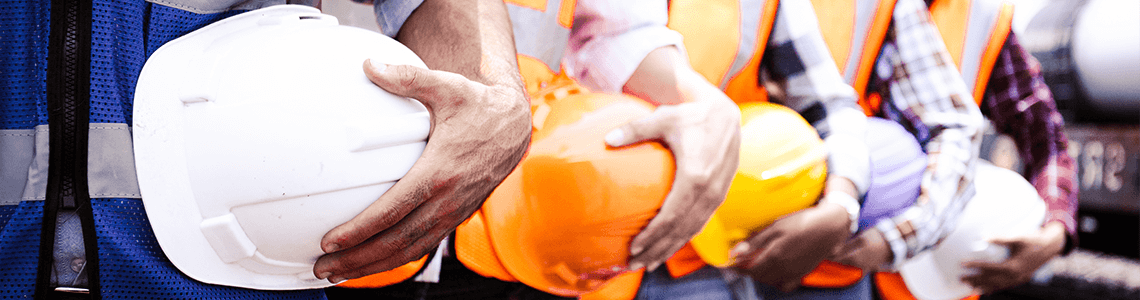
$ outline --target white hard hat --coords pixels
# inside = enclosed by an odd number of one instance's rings
[[[1008,237],[1035,232],[1042,224],[1047,211],[1045,205],[1032,185],[1017,173],[981,161],[976,168],[975,184],[976,194],[966,205],[954,230],[934,249],[920,254],[903,264],[899,269],[907,287],[916,298],[926,300],[959,299],[971,295],[973,288],[959,279],[973,271],[963,268],[961,264],[971,261],[1001,262],[1008,258],[1008,249],[988,242],[991,238]]]
[[[387,93],[369,81],[361,68],[365,60],[426,67],[414,53],[394,40],[371,31],[339,25],[336,19],[310,7],[283,5],[256,10],[224,19],[165,44],[150,57],[140,75],[135,93],[133,135],[136,166],[145,208],[156,238],[171,262],[186,275],[205,283],[270,290],[318,288],[332,285],[313,276],[313,264],[322,253],[319,243],[324,234],[363,211],[409,170],[425,148],[430,126],[428,111],[419,102]]]

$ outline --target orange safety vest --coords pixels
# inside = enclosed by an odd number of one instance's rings
[[[973,87],[973,96],[976,103],[980,105],[984,98],[984,93],[996,60],[1010,32],[1014,5],[995,0],[935,0],[929,8],[933,19],[940,32],[948,51],[959,69],[967,87]],[[916,299],[906,287],[902,277],[896,273],[880,273],[875,274],[875,284],[881,297],[886,300]],[[974,295],[964,299],[978,299],[980,296]]]
[[[877,110],[880,102],[877,97],[866,97],[868,82],[891,20],[895,0],[877,0],[855,1],[831,0],[811,0],[816,13],[822,35],[844,80],[854,88],[859,98],[859,102],[869,116]],[[837,288],[850,286],[858,282],[864,275],[861,269],[829,261],[824,261],[800,281],[802,286],[820,288]]]
[[[715,85],[719,86],[734,102],[742,103],[768,100],[767,92],[759,82],[759,67],[774,23],[779,0],[764,1],[730,0],[681,1],[675,0],[670,3],[668,27],[682,34],[684,46],[693,69]],[[665,265],[672,276],[678,278],[698,270],[706,265],[691,246],[688,244],[666,261]]]
[[[557,66],[568,41],[573,18],[573,10],[577,0],[505,0],[512,22],[520,71],[523,76],[528,93],[533,95],[539,92],[541,88],[556,80],[556,74],[550,66]],[[398,283],[409,279],[426,265],[427,255],[420,259],[391,270],[347,281],[336,286],[350,288],[378,288]],[[497,278],[507,281],[516,281],[510,275],[486,270],[502,270],[501,265],[494,256],[488,256],[488,248],[457,248],[457,255],[466,265],[474,262],[484,267],[472,268],[484,276]]]
[[[853,86],[860,97],[860,104],[868,116],[878,114],[882,100],[877,93],[868,93],[867,85],[893,13],[895,0],[863,0],[857,1],[813,0],[824,38],[846,81]],[[968,86],[974,87],[974,99],[980,103],[994,63],[1009,32],[1013,6],[994,1],[982,0],[937,0],[930,7],[933,19],[937,25],[951,55]],[[863,276],[861,269],[826,261],[800,282],[805,286],[826,288],[845,287],[855,283]],[[885,299],[914,299],[897,274],[880,273],[875,275],[876,284]]]

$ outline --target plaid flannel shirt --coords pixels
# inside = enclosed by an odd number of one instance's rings
[[[958,217],[973,194],[973,171],[981,143],[982,116],[951,58],[922,0],[898,0],[894,9],[892,23],[876,64],[871,90],[880,93],[886,101],[881,113],[885,117],[899,122],[914,134],[928,154],[927,167],[923,174],[920,194],[914,205],[895,217],[882,220],[874,226],[884,235],[894,254],[894,266],[937,244],[955,227]]]
[[[866,118],[857,102],[856,93],[841,77],[820,32],[814,10],[809,1],[780,1],[774,25],[761,64],[762,83],[774,93],[770,99],[796,110],[817,129],[830,151],[828,163],[829,175],[848,178],[854,183],[860,194],[865,193],[870,181],[870,164],[866,146],[863,140]],[[658,47],[673,46],[684,49],[679,34],[666,27],[668,12],[667,1],[622,1],[582,0],[577,2],[574,27],[567,52],[562,61],[566,72],[593,91],[618,92],[647,54]]]
[[[762,83],[774,94],[771,101],[780,103],[798,112],[816,128],[829,150],[828,168],[830,176],[839,176],[850,179],[855,185],[860,195],[866,193],[870,180],[870,166],[868,150],[864,141],[866,118],[857,102],[857,97],[853,89],[848,85],[837,71],[836,64],[822,37],[813,8],[809,1],[780,1],[774,25],[761,63]]]
[[[1018,147],[1020,157],[1025,163],[1025,174],[1047,205],[1046,222],[1059,222],[1065,226],[1069,239],[1066,245],[1066,253],[1076,245],[1076,214],[1079,189],[1076,180],[1076,167],[1073,158],[1068,155],[1063,119],[1057,110],[1050,91],[1044,82],[1040,69],[1040,65],[1019,43],[1013,33],[1009,33],[993,69],[981,107],[982,112],[990,119],[998,132],[1011,136]]]

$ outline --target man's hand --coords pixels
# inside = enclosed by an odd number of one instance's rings
[[[485,85],[458,74],[409,66],[386,66],[364,62],[365,73],[373,83],[394,94],[419,100],[431,113],[431,133],[423,154],[406,175],[364,211],[348,222],[333,229],[325,235],[321,242],[322,249],[327,253],[318,260],[314,268],[314,274],[331,282],[360,277],[392,269],[423,256],[436,248],[442,240],[477,209],[491,192],[519,162],[528,144],[530,133],[530,117],[525,96],[520,89]]]
[[[813,207],[785,216],[733,248],[732,255],[736,263],[735,268],[759,282],[776,287],[786,292],[793,290],[799,285],[801,279],[816,267],[825,258],[835,252],[850,235],[850,218],[846,210],[840,205],[829,203],[822,203]]]
[[[876,272],[883,266],[893,261],[893,254],[888,243],[884,238],[881,232],[873,228],[864,231],[857,237],[845,243],[835,254],[831,259],[836,262],[847,265],[860,268],[866,272]]]
[[[711,86],[694,95],[702,100],[672,105],[661,105],[650,115],[608,133],[605,140],[609,146],[618,147],[650,140],[661,141],[672,152],[677,168],[672,186],[659,211],[646,227],[631,242],[630,270],[635,270],[644,267],[653,270],[670,257],[696,235],[724,200],[738,165],[740,144],[740,111],[724,94]]]
[[[978,270],[976,274],[963,277],[964,282],[973,286],[983,294],[1016,286],[1028,282],[1035,271],[1062,251],[1065,243],[1065,231],[1064,226],[1057,222],[1051,222],[1035,233],[1022,236],[1004,239],[996,239],[990,242],[1007,247],[1010,251],[1010,257],[1001,263],[975,262],[966,262],[964,267]]]

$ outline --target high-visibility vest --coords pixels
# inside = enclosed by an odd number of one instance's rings
[[[895,0],[840,1],[836,0],[812,0],[822,35],[845,81],[855,89],[865,113],[872,115],[879,107],[878,97],[872,97],[872,101],[866,98],[868,82],[891,20]],[[801,279],[801,285],[809,287],[824,288],[837,288],[849,286],[858,282],[864,275],[861,269],[829,261],[824,261],[805,277]]]
[[[980,105],[984,98],[984,93],[997,58],[1010,32],[1014,5],[996,0],[936,0],[929,7],[933,20],[937,26],[950,54],[968,87],[972,87],[974,100]],[[881,297],[886,300],[916,299],[906,287],[902,277],[896,273],[876,273],[874,282]],[[977,294],[964,299],[978,299]]]
[[[825,41],[845,78],[856,90],[860,98],[860,104],[868,116],[877,114],[881,106],[882,98],[876,93],[869,93],[867,85],[891,19],[895,0],[867,0],[855,1],[813,0]],[[930,7],[933,19],[939,29],[949,52],[967,85],[974,88],[974,99],[980,104],[991,71],[1003,44],[1009,33],[1012,16],[1012,5],[990,0],[935,0]],[[860,269],[826,261],[801,281],[804,286],[828,288],[849,286],[857,282],[863,275]],[[881,292],[891,291],[885,299],[914,299],[907,291],[903,298],[893,298],[901,285],[905,289],[900,277],[877,274],[875,278]],[[878,282],[888,282],[884,286]]]
[[[668,27],[682,34],[683,42],[693,69],[711,83],[721,88],[729,98],[738,103],[759,101],[768,102],[768,93],[759,82],[759,68],[774,23],[779,0],[709,0],[703,1],[685,0],[670,2]],[[673,278],[678,278],[698,270],[706,265],[690,244],[686,245],[664,263]]]

